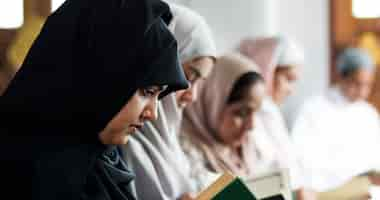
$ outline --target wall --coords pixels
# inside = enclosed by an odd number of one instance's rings
[[[274,33],[276,26],[276,22],[275,15],[276,17],[274,2],[277,0],[199,0],[188,1],[187,5],[197,11],[207,19],[214,32],[218,47],[222,50],[230,49],[235,46],[242,37],[247,36],[254,36]]]
[[[278,31],[292,36],[296,38],[298,42],[302,45],[305,51],[305,59],[306,61],[302,71],[301,78],[298,82],[296,87],[297,89],[294,95],[289,98],[289,100],[284,107],[284,111],[290,122],[294,119],[295,113],[298,105],[302,104],[303,99],[315,93],[321,93],[327,88],[329,81],[329,15],[329,1],[327,0],[310,1],[298,0],[289,0],[283,1],[279,0],[277,5],[280,9],[278,15]]]
[[[284,105],[283,109],[289,124],[294,119],[298,104],[302,104],[304,98],[308,97],[314,93],[321,93],[327,87],[329,79],[328,73],[329,57],[329,0],[310,1],[300,0],[199,0],[183,0],[184,3],[198,12],[205,17],[212,28],[220,51],[228,50],[236,46],[240,38],[249,35],[258,35],[280,33],[291,36],[296,39],[301,46],[305,49],[305,56],[306,60],[305,65],[301,73],[301,79],[297,82],[295,94],[289,98],[288,102]]]

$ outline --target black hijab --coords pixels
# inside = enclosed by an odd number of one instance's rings
[[[119,158],[119,153],[116,148],[103,145],[98,141],[98,134],[128,101],[138,88],[155,85],[169,85],[161,96],[176,90],[186,88],[187,83],[178,61],[176,41],[166,27],[171,17],[169,6],[158,0],[67,0],[59,9],[48,18],[40,34],[31,48],[22,66],[0,99],[1,120],[0,131],[3,136],[0,147],[2,168],[0,176],[7,186],[2,187],[3,192],[9,192],[16,188],[18,193],[13,193],[12,200],[24,195],[29,199],[79,199],[79,197],[91,199],[130,199],[123,188],[126,182],[130,181],[130,176],[126,171],[125,164]]]

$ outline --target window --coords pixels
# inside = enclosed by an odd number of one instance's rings
[[[3,29],[8,29],[17,28],[23,25],[24,17],[23,11],[24,12],[23,0],[0,0],[0,28]]]
[[[352,0],[352,13],[354,17],[359,18],[380,18],[380,1],[378,0]]]

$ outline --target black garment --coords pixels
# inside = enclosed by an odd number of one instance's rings
[[[128,175],[123,165],[112,163],[104,160],[103,154],[109,147],[101,144],[98,139],[98,134],[128,101],[138,88],[154,85],[165,85],[169,86],[162,96],[170,92],[187,87],[187,83],[177,56],[177,45],[175,39],[167,29],[166,25],[171,18],[169,7],[159,0],[67,0],[59,9],[48,18],[40,34],[32,46],[22,66],[0,99],[0,132],[3,136],[0,141],[0,175],[3,185],[0,190],[2,196],[11,193],[10,199],[40,199],[44,200],[63,199],[77,199],[88,196],[86,188],[91,187],[100,189],[91,193],[91,198],[112,199],[124,200],[129,198],[126,190],[120,189],[126,181],[120,182],[110,175],[116,173]]]
[[[134,178],[134,176],[128,169],[122,158],[122,150],[118,147],[111,147],[97,160],[97,164],[95,165],[95,169],[97,173],[90,174],[87,178],[87,183],[84,188],[84,192],[82,194],[81,199],[85,200],[104,199],[122,199],[135,200],[131,190],[130,183]]]

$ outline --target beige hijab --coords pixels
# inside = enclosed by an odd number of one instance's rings
[[[188,135],[195,147],[201,150],[205,157],[207,162],[207,166],[210,170],[218,172],[225,171],[229,171],[240,176],[249,176],[253,173],[252,169],[256,160],[252,151],[256,151],[255,150],[249,136],[247,140],[242,146],[242,156],[235,155],[227,146],[219,142],[218,138],[217,127],[220,122],[221,111],[225,108],[227,99],[231,92],[233,86],[239,77],[248,72],[257,72],[257,68],[255,64],[245,57],[236,53],[231,53],[219,58],[210,77],[205,81],[200,91],[199,100],[186,108],[184,113],[184,117],[182,125],[183,132]]]
[[[261,73],[267,85],[268,91],[272,92],[273,82],[273,77],[275,69],[277,65],[280,51],[280,42],[278,38],[272,37],[265,38],[261,38],[253,39],[249,38],[242,40],[239,49],[241,53],[257,63]]]

